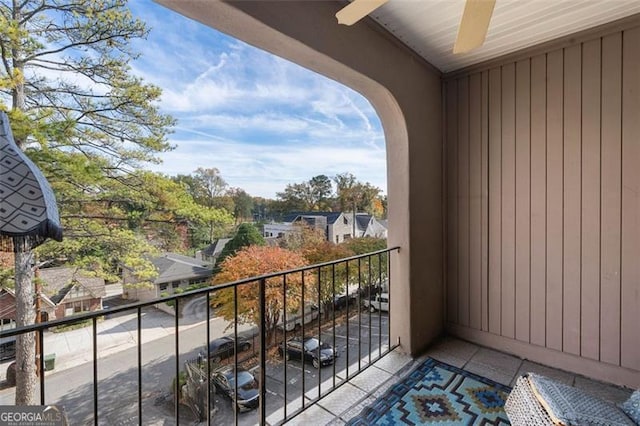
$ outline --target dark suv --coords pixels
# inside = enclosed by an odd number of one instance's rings
[[[237,373],[238,384],[237,393],[237,401],[235,398],[236,393],[235,384],[236,373],[232,365],[217,369],[214,373],[212,379],[218,391],[228,396],[231,400],[236,402],[236,408],[240,411],[250,410],[258,407],[259,403],[259,389],[258,382],[254,375],[245,369],[238,368]]]
[[[231,357],[234,355],[235,344],[233,338],[229,336],[225,336],[212,340],[209,344],[209,359],[215,362],[219,362],[223,359]],[[249,350],[251,347],[251,343],[239,337],[238,342],[238,351],[243,352]]]
[[[16,348],[16,336],[9,336],[11,337],[0,338],[0,360],[4,360],[11,359],[15,358]]]
[[[337,354],[333,347],[320,341],[314,337],[306,337],[303,339],[295,337],[288,340],[285,345],[279,347],[279,354],[288,360],[291,359],[300,359],[304,361],[311,361],[315,368],[319,368],[323,366],[331,365],[335,360]]]

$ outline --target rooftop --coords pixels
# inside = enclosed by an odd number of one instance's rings
[[[83,272],[77,268],[63,267],[48,268],[40,269],[39,273],[43,283],[43,292],[56,304],[63,300],[66,295],[73,287],[74,284],[78,284],[85,288],[94,297],[98,298],[106,296],[105,286],[105,282],[103,278],[89,276],[87,272]]]

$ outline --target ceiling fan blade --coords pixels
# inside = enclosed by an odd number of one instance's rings
[[[348,25],[352,25],[387,2],[389,0],[354,0],[335,14],[339,24]]]
[[[465,6],[453,51],[454,54],[463,53],[467,52],[480,46],[484,43],[494,8],[496,0],[467,0]]]

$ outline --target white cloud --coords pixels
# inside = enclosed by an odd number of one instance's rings
[[[165,163],[153,167],[154,170],[171,175],[192,173],[197,167],[217,167],[230,185],[242,188],[254,196],[273,197],[289,183],[301,182],[319,174],[333,176],[338,173],[351,172],[361,180],[369,182],[386,192],[386,159],[384,154],[366,147],[350,147],[339,144],[323,146],[302,143],[288,147],[270,146],[225,140],[215,140],[186,139],[172,142],[177,145],[176,151],[162,155]]]
[[[386,191],[386,160],[383,132],[377,115],[367,100],[354,91],[334,81],[167,11],[154,4],[145,2],[140,12],[143,19],[162,31],[152,31],[148,41],[137,46],[144,56],[132,65],[133,70],[144,79],[163,88],[161,108],[179,119],[171,143],[177,145],[177,150],[162,155],[165,164],[153,168],[168,174],[189,174],[199,167],[217,167],[230,185],[241,187],[251,194],[272,197],[289,183],[301,182],[319,174],[333,175],[348,171]]]
[[[313,123],[303,117],[297,117],[279,113],[259,113],[254,115],[226,114],[207,114],[190,117],[186,120],[183,119],[183,123],[188,123],[193,126],[199,128],[218,129],[222,130],[235,129],[254,129],[266,132],[279,133],[297,133],[305,131],[318,125]]]

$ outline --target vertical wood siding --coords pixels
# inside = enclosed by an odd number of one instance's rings
[[[578,44],[445,80],[447,123],[447,276],[448,320],[451,324],[633,370],[640,370],[640,28],[633,28]]]

